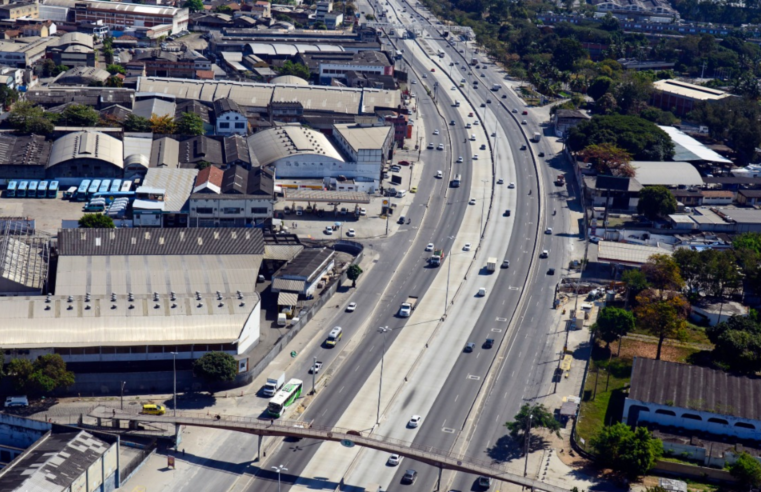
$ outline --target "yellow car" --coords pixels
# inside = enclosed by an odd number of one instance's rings
[[[410,191],[411,193],[415,193],[417,192],[417,188],[418,187],[415,186],[411,187]]]
[[[167,412],[165,406],[158,404],[144,404],[142,407],[142,413],[152,415],[163,415]]]

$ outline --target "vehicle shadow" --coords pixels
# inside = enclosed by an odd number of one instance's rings
[[[212,407],[216,402],[216,398],[213,394],[196,392],[178,394],[177,401],[178,410],[197,410]],[[169,408],[173,403],[173,398],[169,397],[162,403]]]

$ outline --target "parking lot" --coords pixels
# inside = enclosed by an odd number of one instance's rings
[[[61,199],[59,194],[59,198],[54,199],[38,198],[8,198],[4,196],[0,199],[0,216],[7,217],[25,217],[35,220],[37,230],[55,235],[61,227],[62,220],[71,220],[76,221],[84,215],[83,208],[84,202],[73,202]]]

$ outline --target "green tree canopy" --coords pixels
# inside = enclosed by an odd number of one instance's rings
[[[141,132],[143,133],[151,131],[151,122],[146,118],[130,113],[128,117],[124,120],[124,130],[127,132]]]
[[[593,328],[596,334],[608,345],[635,329],[635,317],[630,311],[610,306],[603,308]]]
[[[183,5],[184,7],[189,9],[190,12],[196,12],[203,11],[204,7],[203,0],[186,0]]]
[[[3,107],[7,107],[15,103],[19,98],[19,94],[17,90],[11,88],[6,85],[2,85],[0,88],[0,103]]]
[[[738,152],[738,158],[741,164],[753,162],[755,155],[755,150],[761,143],[761,109],[758,103],[752,99],[737,97],[729,97],[718,101],[698,104],[692,112],[688,115],[690,119],[708,127],[710,135],[715,139],[725,142]]]
[[[609,77],[605,76],[599,76],[590,84],[587,90],[587,94],[591,97],[596,101],[600,99],[604,95],[608,93],[613,84],[613,80]]]
[[[106,70],[112,75],[119,74],[126,74],[126,68],[123,66],[119,64],[110,64],[106,66]]]
[[[662,293],[652,289],[648,289],[639,294],[636,299],[638,304],[635,310],[637,325],[658,337],[656,360],[661,360],[662,346],[665,338],[673,337],[677,332],[685,327],[690,305],[682,295],[671,292]]]
[[[583,122],[570,130],[568,140],[568,144],[572,151],[579,152],[591,145],[612,144],[630,153],[634,160],[661,161],[673,158],[674,152],[674,146],[669,136],[655,124],[651,122],[636,116],[611,114],[609,115],[595,116],[591,119]]]
[[[363,271],[359,265],[355,264],[349,267],[347,271],[347,278],[352,280],[352,287],[356,287],[356,282]]]
[[[640,190],[639,199],[637,206],[637,212],[652,220],[675,213],[677,209],[677,201],[669,189],[663,186],[646,186]]]
[[[20,101],[13,106],[8,119],[10,125],[17,130],[23,133],[30,134],[37,134],[46,135],[52,133],[54,129],[53,123],[45,117],[45,113],[42,108],[29,101]]]
[[[101,214],[85,214],[79,219],[78,224],[80,228],[95,228],[99,229],[104,228],[115,228],[115,224],[111,217]]]
[[[98,111],[88,105],[80,104],[74,104],[67,106],[61,114],[58,123],[62,126],[87,127],[97,126],[99,122],[100,118]]]
[[[176,130],[178,134],[197,136],[204,134],[204,123],[201,117],[194,113],[187,112],[182,114],[176,123]]]
[[[560,39],[553,52],[552,59],[554,66],[561,71],[567,71],[572,70],[577,62],[585,59],[588,57],[588,53],[577,39],[573,38],[565,38]]]
[[[8,366],[8,374],[12,379],[14,387],[21,392],[37,395],[50,393],[56,389],[71,386],[75,381],[74,373],[66,370],[66,364],[59,354],[49,354],[40,357],[33,362],[25,359],[13,359]]]
[[[208,352],[193,362],[193,370],[195,374],[209,382],[230,381],[234,380],[237,374],[237,363],[232,355],[222,352]]]
[[[643,427],[639,427],[634,431],[624,423],[617,423],[611,426],[606,426],[593,438],[591,443],[599,463],[615,470],[633,479],[646,474],[663,454],[663,444],[659,439],[653,438],[648,430]]]
[[[734,316],[714,326],[709,326],[706,330],[706,334],[714,345],[713,356],[716,361],[730,370],[745,374],[754,374],[761,370],[761,325],[749,317],[740,317]]]
[[[521,407],[519,413],[515,415],[514,420],[505,424],[513,438],[517,439],[525,433],[530,426],[531,429],[540,428],[545,428],[553,432],[557,432],[560,428],[560,422],[554,416],[543,404],[539,404],[531,405],[527,403]]]
[[[311,76],[309,69],[306,65],[299,63],[294,63],[289,60],[287,60],[279,70],[279,75],[291,75],[296,76],[308,81]]]
[[[756,458],[746,452],[742,451],[735,462],[729,466],[729,470],[732,476],[736,478],[742,484],[750,488],[758,488],[761,484],[761,465]]]

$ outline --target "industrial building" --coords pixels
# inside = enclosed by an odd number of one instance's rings
[[[700,102],[714,102],[729,97],[733,97],[728,93],[723,91],[676,80],[672,79],[664,79],[653,83],[653,92],[651,96],[651,104],[666,111],[670,111],[679,116],[684,116],[695,108],[695,105]]]
[[[160,5],[134,4],[128,3],[88,0],[44,0],[43,4],[46,6],[66,8],[69,21],[82,23],[101,21],[103,25],[119,30],[129,27],[142,27],[153,28],[165,25],[170,25],[172,34],[188,30],[189,12],[187,8],[177,8]]]
[[[71,32],[62,35],[59,39],[57,46],[48,46],[47,51],[47,56],[53,60],[58,65],[64,65],[70,67],[78,67],[82,66],[95,67],[96,58],[92,36],[78,32]]]
[[[133,203],[133,224],[138,227],[186,227],[188,222],[189,205],[188,201],[198,173],[198,169],[179,169],[171,167],[167,168],[152,168],[148,169],[142,184],[136,191],[136,199]]]
[[[100,132],[72,132],[61,137],[53,142],[46,174],[47,178],[72,177],[97,177],[101,178],[116,177],[122,178],[123,172],[123,145],[122,141]]]
[[[278,293],[278,305],[285,306],[294,306],[299,296],[308,297],[314,293],[323,277],[335,267],[335,252],[325,248],[316,249],[304,249],[294,258],[277,272],[273,277],[271,291]]]
[[[212,166],[199,171],[190,201],[189,227],[242,227],[262,224],[266,219],[273,218],[274,178],[268,171],[256,168],[249,170],[237,165],[224,170]]]

